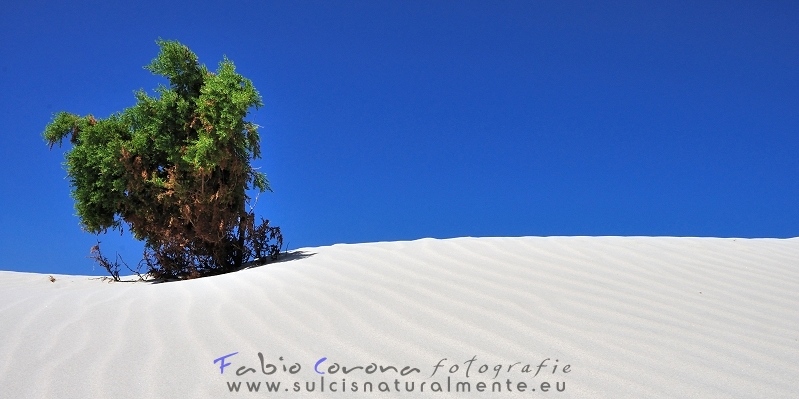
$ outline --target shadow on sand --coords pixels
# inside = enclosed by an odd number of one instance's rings
[[[280,254],[276,260],[266,259],[259,259],[249,262],[245,263],[239,270],[243,270],[262,266],[298,260],[308,258],[315,255],[316,253],[307,251],[297,250],[286,252]]]
[[[292,251],[281,253],[278,258],[274,260],[267,258],[263,259],[259,259],[243,264],[241,268],[230,273],[235,273],[244,270],[280,263],[298,260],[308,258],[315,255],[317,253],[299,250]],[[187,279],[149,279],[142,276],[143,278],[132,280],[122,280],[118,282],[140,282],[153,284],[157,284],[180,281],[183,281]],[[109,277],[101,277],[100,279],[104,281],[107,279],[109,282],[114,281]],[[203,278],[213,276],[213,275],[201,277]]]

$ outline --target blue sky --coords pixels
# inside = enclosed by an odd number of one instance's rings
[[[54,113],[62,110],[104,117],[134,104],[134,90],[150,90],[163,81],[141,68],[157,55],[156,38],[179,40],[190,47],[213,70],[225,54],[260,92],[266,105],[248,116],[261,127],[263,158],[253,163],[268,175],[275,192],[260,196],[257,212],[282,228],[289,248],[431,237],[553,235],[641,235],[751,237],[791,237],[799,235],[799,2],[780,1],[341,1],[110,2],[77,0],[60,2],[15,2],[0,10],[0,121],[4,129],[0,160],[0,270],[103,275],[86,256],[98,238],[107,256],[119,252],[132,265],[140,259],[141,244],[118,232],[99,237],[80,231],[62,161],[65,148],[49,151],[40,134]]]

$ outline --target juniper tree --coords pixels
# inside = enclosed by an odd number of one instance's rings
[[[250,109],[262,106],[262,101],[252,82],[237,73],[233,63],[225,57],[215,72],[209,71],[189,48],[175,41],[158,41],[160,53],[145,69],[169,79],[169,86],[159,86],[154,97],[141,90],[135,93],[136,104],[105,119],[59,112],[45,128],[44,137],[50,147],[68,137],[73,147],[66,154],[66,170],[70,179],[75,206],[83,228],[92,233],[120,230],[127,225],[134,237],[145,242],[144,258],[150,273],[157,277],[194,277],[234,270],[253,258],[278,255],[282,241],[279,228],[269,226],[266,219],[256,226],[253,212],[246,209],[249,199],[247,190],[271,191],[266,176],[252,167],[249,160],[261,157],[257,125],[244,120]]]

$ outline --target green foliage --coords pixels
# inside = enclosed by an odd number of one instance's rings
[[[237,73],[232,62],[224,58],[214,74],[199,63],[195,54],[179,42],[159,40],[160,53],[145,69],[167,78],[170,87],[158,87],[155,98],[142,91],[136,92],[136,105],[104,119],[59,112],[45,128],[44,137],[51,147],[69,137],[72,148],[66,155],[66,167],[73,189],[72,193],[83,228],[93,234],[121,228],[126,222],[136,238],[145,240],[145,257],[151,273],[159,277],[197,276],[233,270],[261,251],[266,236],[282,244],[279,228],[270,227],[265,219],[260,226],[254,226],[254,215],[245,211],[248,189],[270,190],[266,176],[252,168],[249,160],[260,157],[259,137],[256,125],[244,120],[249,110],[264,105],[251,81]],[[272,245],[270,255],[279,253]],[[253,252],[253,242],[257,242],[258,250]]]

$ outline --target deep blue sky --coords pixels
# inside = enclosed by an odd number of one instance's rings
[[[61,2],[17,1],[0,9],[0,124],[4,129],[0,160],[0,269],[49,273],[104,274],[85,257],[97,238],[80,230],[62,163],[65,148],[49,151],[40,134],[54,113],[61,110],[104,117],[134,104],[134,89],[150,90],[163,81],[141,68],[157,54],[156,38],[175,39],[189,46],[213,70],[225,54],[260,92],[266,105],[248,118],[261,126],[263,158],[255,162],[268,176],[275,191],[260,197],[258,212],[282,227],[289,248],[427,237],[549,235],[635,235],[791,237],[799,234],[799,3],[794,1],[369,1],[228,1],[222,2],[154,1],[122,2],[70,0]],[[139,260],[141,245],[127,236],[100,236],[106,256],[118,251],[133,265]]]

